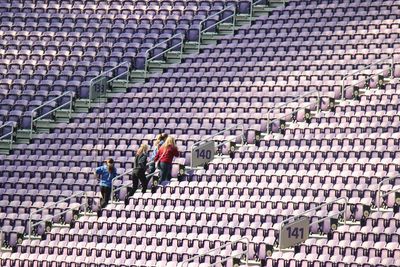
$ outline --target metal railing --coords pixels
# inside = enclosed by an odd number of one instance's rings
[[[345,202],[343,211],[339,211],[338,213],[324,216],[323,218],[316,221],[312,222],[308,225],[311,225],[317,224],[323,221],[327,218],[330,218],[343,214],[344,225],[345,224],[346,226],[346,213],[348,202],[348,198],[346,197],[341,197],[329,202],[327,202],[309,210],[303,212],[295,216],[289,218],[281,222],[280,226],[279,237],[279,250],[281,250],[282,232],[283,226],[287,223],[303,216],[311,212],[315,211],[332,204],[338,202],[342,200]]]
[[[32,223],[32,216],[36,214],[52,207],[54,207],[58,205],[59,204],[71,199],[83,196],[85,200],[84,202],[86,202],[84,204],[80,203],[78,209],[80,209],[83,205],[84,207],[84,213],[86,216],[88,205],[88,197],[86,192],[80,192],[73,195],[46,206],[30,213],[29,220],[29,227],[28,232],[29,236],[29,240],[31,240],[32,234],[32,229],[36,226],[46,221],[50,218],[52,219],[57,216],[60,216],[65,214],[71,210],[75,210],[72,208],[68,208],[61,212],[56,214],[50,215],[50,217],[46,219],[47,220],[42,219],[34,223]]]
[[[167,53],[180,46],[180,61],[182,58],[184,42],[184,35],[181,33],[179,33],[175,35],[166,40],[163,41],[148,49],[145,53],[146,56],[144,70],[144,76],[146,79],[147,75],[148,69],[150,62]],[[156,48],[162,46],[160,45],[167,44],[174,39],[178,38],[178,36],[182,40],[178,43],[158,54],[149,58],[148,57],[150,56],[150,52]]]
[[[291,100],[276,107],[270,108],[267,113],[267,134],[271,133],[270,132],[270,125],[274,122],[287,117],[289,115],[291,115],[302,109],[306,109],[308,107],[315,105],[315,103],[308,103],[310,104],[304,106],[298,107],[290,113],[278,118],[276,118],[271,121],[271,116],[270,116],[272,111],[279,110],[282,108],[286,107],[288,104],[296,102],[300,99],[306,98],[308,96],[312,95],[316,93],[317,97],[317,101],[316,106],[317,104],[317,110],[315,111],[319,112],[321,99],[320,93],[318,90],[314,90],[306,93]]]
[[[190,165],[193,169],[193,163],[192,158],[193,160],[193,155],[195,148],[204,143],[210,140],[211,140],[217,136],[236,129],[241,129],[241,135],[240,133],[241,140],[241,144],[244,145],[246,141],[245,134],[245,128],[244,124],[238,124],[225,129],[214,134],[210,136],[195,143],[191,146],[191,165]],[[233,140],[229,139],[222,142],[215,147],[219,148],[221,147],[225,144]],[[235,137],[238,137],[238,135],[235,135]]]
[[[113,73],[116,69],[123,67],[126,67],[126,71],[125,71],[118,75],[109,79],[107,79],[106,83],[109,84],[114,81],[125,75],[126,75],[126,78],[122,80],[126,83],[127,87],[129,83],[130,74],[129,76],[130,67],[130,63],[126,61],[125,61],[112,68],[108,70],[103,72],[89,81],[89,108],[93,99],[103,95],[107,93],[107,88],[103,88],[103,90],[96,90],[95,86],[97,85],[96,81],[98,82],[102,78],[108,78],[108,75]]]
[[[393,57],[388,57],[377,61],[368,65],[345,76],[342,80],[341,95],[341,99],[344,100],[345,98],[345,92],[347,87],[356,85],[356,84],[360,82],[354,83],[350,85],[345,85],[346,80],[350,77],[352,77],[357,74],[360,74],[366,70],[368,70],[372,67],[385,62],[389,63],[390,60],[390,68],[389,66],[390,74],[390,78],[393,78],[394,72],[394,66],[395,62],[394,61],[394,57],[392,56]],[[385,71],[382,71],[377,74],[380,74],[384,72]],[[371,78],[372,77],[368,78],[371,79]]]
[[[202,257],[206,256],[215,251],[218,251],[227,247],[243,241],[245,241],[246,245],[246,247],[245,251],[241,252],[237,253],[239,254],[232,255],[223,260],[214,263],[209,265],[209,267],[218,266],[216,265],[221,266],[218,264],[221,264],[227,261],[231,258],[237,257],[239,256],[246,255],[246,260],[245,265],[248,266],[249,254],[249,250],[250,240],[246,237],[244,237],[237,240],[228,242],[226,244],[208,251],[202,254],[195,256],[184,261],[178,264],[179,267],[183,267],[188,266],[189,263],[193,261]]]
[[[383,180],[378,184],[378,189],[377,202],[378,202],[376,206],[379,213],[382,205],[381,198],[382,198],[389,195],[389,194],[394,193],[400,191],[400,187],[396,189],[392,189],[386,192],[384,193],[386,194],[382,194],[382,192],[381,188],[385,182],[399,178],[398,176],[393,176],[395,177],[390,177]]]
[[[198,51],[200,51],[201,42],[202,38],[202,34],[209,30],[210,29],[217,26],[222,23],[232,18],[232,24],[233,26],[232,33],[234,33],[235,20],[236,16],[236,9],[235,5],[231,5],[227,7],[214,14],[211,15],[206,18],[199,23],[199,30],[198,47]],[[202,25],[208,20],[217,16],[228,10],[232,9],[233,7],[233,13],[225,18],[211,25],[204,29],[202,29]]]
[[[118,175],[112,179],[111,188],[111,196],[110,203],[115,203],[114,198],[114,193],[122,189],[114,189],[114,182],[118,179],[126,175],[131,175],[134,169],[128,169],[130,170],[126,171],[123,173],[119,175]]]
[[[132,182],[130,178],[129,181],[130,181],[128,184],[122,185],[117,188],[115,188],[114,183],[116,180],[128,174],[132,175],[132,173],[134,169],[130,169],[124,173],[115,177],[112,181],[111,192],[111,199],[110,201],[112,204],[116,202],[115,201],[114,197],[115,193],[119,191],[132,185]],[[160,171],[157,168],[153,173],[145,175],[147,179],[152,177],[157,173]],[[148,165],[150,164],[149,162]]]
[[[68,91],[63,94],[53,99],[48,101],[32,110],[31,117],[30,137],[31,138],[32,138],[34,123],[44,117],[68,105],[69,105],[69,117],[71,117],[72,108],[73,102],[74,93],[72,91]],[[64,103],[57,107],[44,114],[43,114],[38,117],[34,119],[35,113],[38,110],[55,101],[63,97],[70,95],[70,99],[68,102]]]
[[[3,245],[4,241],[4,234],[3,230],[0,229],[0,250],[1,250],[4,244]]]
[[[2,140],[7,137],[10,136],[9,140],[10,142],[9,147],[11,151],[12,147],[12,146],[14,138],[13,139],[14,133],[14,124],[12,122],[8,122],[0,126],[0,130],[1,128],[5,128],[7,126],[11,126],[11,131],[8,133],[7,133],[0,137],[0,140]]]

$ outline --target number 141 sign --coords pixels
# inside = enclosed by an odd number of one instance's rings
[[[303,217],[291,222],[286,224],[282,226],[280,234],[280,249],[283,249],[288,248],[305,241],[309,236],[309,226],[310,222],[308,217]]]

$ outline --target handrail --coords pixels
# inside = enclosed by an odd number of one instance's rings
[[[72,108],[74,94],[72,91],[68,91],[53,99],[48,101],[41,105],[33,109],[31,113],[31,123],[30,134],[30,138],[32,138],[34,122],[56,111],[69,104],[69,117],[71,116]],[[70,97],[70,99],[68,102],[64,103],[59,106],[40,116],[34,119],[35,113],[35,111],[39,110],[41,108],[67,95],[71,96]]]
[[[0,229],[0,250],[1,250],[3,246],[4,238],[3,236],[4,234],[2,229]]]
[[[318,90],[314,90],[306,93],[295,98],[290,100],[289,102],[286,102],[276,107],[270,108],[267,113],[267,131],[268,135],[270,133],[270,129],[269,128],[270,124],[277,120],[278,120],[287,116],[288,115],[282,116],[284,117],[277,118],[271,121],[270,115],[272,111],[278,110],[286,106],[291,103],[297,102],[298,100],[306,97],[315,93],[317,93],[317,112],[318,112],[320,108],[321,96],[319,91]],[[290,113],[288,114],[292,114],[298,111],[298,110],[306,108],[313,105],[313,104],[309,103],[311,104],[305,106],[299,107]]]
[[[202,34],[213,27],[218,25],[226,21],[231,18],[233,18],[233,22],[232,23],[234,27],[235,23],[236,9],[235,5],[230,5],[216,13],[209,16],[203,20],[199,22],[199,30],[198,47],[198,51],[200,51],[201,40]],[[233,6],[233,14],[219,21],[218,21],[214,24],[202,30],[202,24],[206,22],[208,20],[228,10],[232,8]],[[234,28],[233,26],[233,30],[234,32]]]
[[[234,241],[227,242],[226,244],[208,251],[202,254],[195,256],[184,261],[178,264],[179,267],[185,267],[184,264],[188,265],[188,263],[204,256],[208,255],[212,252],[223,249],[224,248],[230,245],[233,245],[242,241],[246,241],[246,249],[244,252],[234,255],[232,255],[223,260],[214,263],[208,266],[212,267],[225,262],[230,258],[231,258],[245,254],[246,254],[246,266],[248,266],[249,254],[249,249],[250,241],[247,237],[243,237],[239,239]]]
[[[390,194],[395,192],[400,191],[400,188],[394,189],[392,189],[388,191],[384,194],[382,196],[382,192],[381,188],[383,185],[383,183],[388,181],[393,180],[400,177],[396,176],[394,176],[382,180],[378,185],[378,197],[377,202],[380,204],[377,204],[377,208],[378,212],[380,212],[381,206],[381,198],[382,198]]]
[[[355,86],[359,84],[360,84],[361,81],[362,81],[364,80],[359,81],[358,82],[357,80],[352,83],[344,86],[344,90],[343,94],[345,94],[346,90],[351,86]],[[365,77],[364,82],[368,80],[370,80],[374,77],[371,76],[383,74],[386,70],[384,69],[382,70],[381,70],[376,73],[369,75],[370,76],[366,78]]]
[[[119,187],[115,189],[114,188],[114,181],[116,181],[116,179],[121,177],[127,174],[128,174],[132,173],[134,169],[131,169],[120,175],[115,177],[112,181],[111,192],[111,201],[109,201],[113,204],[114,202],[115,204],[114,197],[115,192],[117,192],[123,189],[124,188],[128,187],[132,184],[131,180],[128,184],[122,185]],[[155,174],[160,171],[157,168],[153,173],[149,174],[146,175],[146,178],[149,178],[155,175]]]
[[[178,33],[171,37],[166,40],[163,41],[155,45],[147,50],[146,50],[145,54],[148,55],[150,54],[150,50],[151,51],[165,43],[167,43],[172,40],[178,37],[179,35],[183,41],[184,35],[183,37],[182,33]],[[151,60],[160,55],[164,53],[161,53],[157,55],[152,57],[153,58],[151,58],[147,60]],[[175,47],[177,46],[176,44]]]
[[[111,184],[111,198],[110,202],[113,203],[114,203],[114,194],[116,190],[114,188],[114,182],[118,179],[128,174],[131,174],[132,173],[134,169],[128,169],[130,170],[126,171],[123,173],[113,178]]]
[[[183,47],[184,40],[184,36],[182,33],[178,33],[171,37],[166,40],[165,40],[146,50],[145,55],[146,55],[145,64],[144,70],[145,70],[144,74],[146,79],[148,64],[149,66],[149,62],[162,55],[168,52],[177,47],[181,46],[180,53],[180,59],[182,59]],[[178,37],[180,37],[181,40],[180,43],[176,44],[162,52],[150,58],[147,57],[149,56],[151,51],[160,46],[169,42]]]
[[[92,89],[95,83],[94,82],[100,78],[103,77],[107,77],[106,74],[113,73],[114,70],[123,66],[126,66],[126,71],[114,77],[109,80],[107,80],[107,83],[109,83],[124,75],[128,74],[129,74],[130,63],[127,61],[125,61],[110,69],[101,73],[97,76],[93,78],[89,81],[89,108],[91,103],[93,94],[92,92],[93,90]],[[129,75],[127,75],[126,79],[124,80],[126,84],[127,86],[129,82]]]
[[[236,129],[241,128],[242,132],[241,136],[242,146],[245,142],[245,129],[244,124],[239,124],[232,126],[218,132],[199,141],[195,143],[191,146],[191,155],[192,155],[195,148],[199,145],[209,140],[211,140],[215,137],[229,131]],[[226,143],[230,141],[231,140],[227,140],[217,145],[217,147],[221,147],[222,146]],[[194,157],[191,157],[191,166],[193,169],[193,165],[192,158]]]
[[[337,202],[344,199],[345,203],[344,210],[336,214],[324,216],[323,219],[313,222],[308,225],[311,225],[316,224],[326,219],[327,218],[331,218],[337,215],[339,215],[343,213],[344,224],[346,225],[346,213],[348,202],[348,198],[346,197],[341,197],[336,199],[329,202],[327,202],[311,209],[303,212],[295,216],[288,218],[281,222],[280,226],[279,237],[279,250],[281,250],[282,232],[284,224],[293,220],[301,217],[310,212],[318,210],[324,207]]]
[[[342,101],[345,97],[345,81],[350,77],[360,73],[366,70],[371,68],[371,67],[383,62],[387,61],[388,59],[392,60],[390,62],[391,68],[390,66],[391,74],[391,78],[393,78],[394,70],[394,57],[392,56],[382,59],[381,59],[362,68],[351,73],[347,75],[342,79],[341,97]]]
[[[41,222],[45,221],[44,219],[40,220],[32,225],[32,217],[33,215],[55,206],[66,201],[80,196],[84,196],[85,200],[84,204],[80,203],[79,208],[83,206],[84,206],[84,213],[86,216],[88,204],[88,200],[87,193],[85,192],[80,192],[73,195],[46,206],[37,210],[35,210],[30,213],[29,220],[29,230],[28,228],[29,239],[30,241],[32,234],[32,230],[35,226],[40,224]],[[71,208],[67,208],[67,209],[59,213],[51,215],[51,219],[57,216],[63,215],[64,214],[71,210],[74,210]]]
[[[14,128],[14,124],[11,122],[6,122],[6,123],[0,126],[0,129],[5,127],[9,125],[11,125],[11,131],[8,133],[0,137],[0,141],[1,140],[6,137],[9,136],[10,136],[10,151],[12,148],[13,140]]]

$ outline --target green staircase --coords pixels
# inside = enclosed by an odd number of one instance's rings
[[[12,139],[3,139],[5,140],[0,140],[0,154],[6,155],[9,154],[11,149],[12,149],[12,144],[13,144],[11,140]]]
[[[174,52],[173,60],[161,61],[155,61],[148,64],[148,71],[140,70],[134,70],[131,72],[132,82],[145,82],[150,75],[156,73],[162,73],[165,68],[172,64],[181,62],[181,59],[188,55],[198,53],[206,46],[218,43],[218,39],[226,35],[233,33],[242,26],[250,23],[255,17],[267,15],[275,8],[283,4],[286,1],[278,0],[269,1],[269,6],[261,5],[254,5],[252,9],[252,15],[248,14],[236,14],[232,19],[234,23],[230,22],[223,22],[216,25],[217,31],[215,32],[204,32],[201,34],[200,43],[195,41],[189,41],[184,43],[183,52],[182,56],[179,52]],[[168,54],[167,59],[172,58]]]
[[[154,60],[148,63],[148,71],[140,70],[132,70],[129,74],[129,83],[125,80],[120,80],[116,79],[110,82],[110,89],[106,94],[91,101],[88,99],[75,99],[72,106],[72,110],[66,109],[57,109],[52,115],[52,119],[43,119],[37,120],[34,124],[33,132],[28,129],[17,129],[14,133],[12,138],[5,138],[0,141],[0,154],[10,154],[12,150],[12,146],[16,144],[29,144],[31,139],[37,134],[42,133],[49,133],[60,123],[69,123],[71,117],[77,116],[80,113],[88,113],[91,108],[105,103],[116,94],[121,93],[126,93],[129,85],[133,83],[144,83],[149,76],[156,73],[162,73],[169,65],[173,64],[180,63],[184,57],[190,54],[198,53],[204,47],[213,44],[217,44],[218,40],[222,37],[229,34],[233,34],[235,30],[246,24],[251,22],[252,18],[257,16],[266,15],[274,8],[285,3],[281,0],[277,1],[272,0],[268,6],[258,5],[253,6],[253,15],[247,14],[235,14],[233,19],[234,23],[223,22],[216,25],[217,32],[205,32],[201,35],[200,42],[185,42],[181,51],[170,51],[166,53],[165,60]]]

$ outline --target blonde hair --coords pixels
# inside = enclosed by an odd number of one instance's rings
[[[154,146],[158,147],[160,145],[161,141],[165,141],[168,136],[168,134],[162,133],[163,134],[158,134],[156,137],[156,139],[154,143]]]
[[[166,147],[172,146],[175,146],[175,141],[173,137],[169,136],[165,141],[166,142],[162,145]]]
[[[142,154],[147,152],[149,147],[148,146],[147,144],[142,144],[138,150],[137,149],[136,156],[138,156],[142,155]]]

